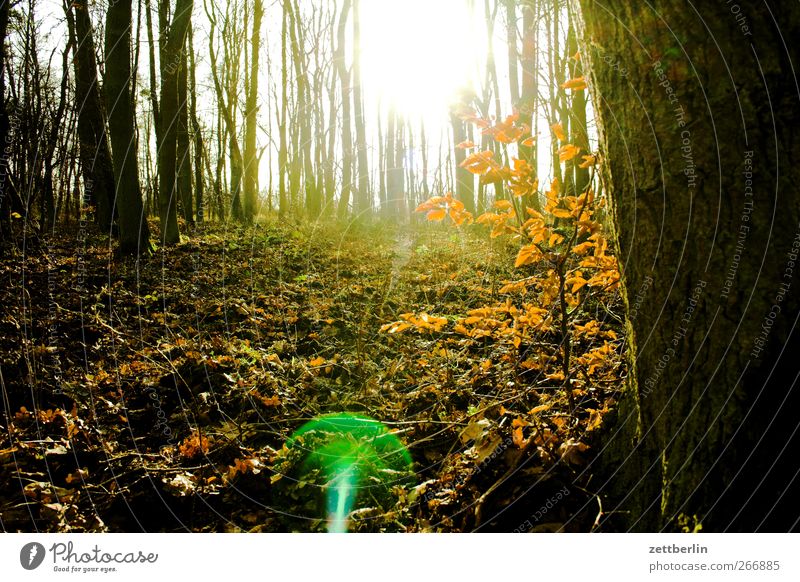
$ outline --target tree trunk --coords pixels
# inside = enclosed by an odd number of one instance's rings
[[[152,11],[150,0],[145,0],[146,25],[148,42],[149,84],[150,97],[153,122],[152,126],[156,140],[156,148],[161,142],[161,125],[159,112],[157,82],[158,82],[155,55],[155,47],[152,18]],[[158,176],[156,171],[151,181],[149,178],[147,188],[148,192],[158,191]],[[150,171],[150,160],[149,131],[146,140],[147,145],[148,159],[148,174]],[[151,201],[153,196],[149,196]]]
[[[537,94],[538,90],[536,77],[537,71],[536,46],[537,48],[536,3],[532,2],[523,7],[523,29],[521,66],[522,72],[522,81],[521,98],[519,110],[524,120],[533,126],[536,113]],[[520,157],[527,162],[538,172],[537,161],[537,152],[538,136],[533,130],[534,146],[519,146]],[[534,206],[538,208],[538,203]]]
[[[182,216],[185,222],[190,225],[194,223],[194,216],[192,190],[192,177],[189,126],[188,95],[188,64],[187,51],[183,50],[181,55],[178,76],[178,110],[176,147],[177,165],[177,190]]]
[[[11,237],[11,212],[10,196],[6,193],[10,188],[9,164],[10,144],[6,141],[9,137],[11,121],[7,109],[5,97],[6,85],[5,81],[6,57],[6,39],[7,35],[10,0],[0,0],[0,240],[5,240]],[[65,7],[66,12],[69,16],[69,9]]]
[[[571,97],[569,105],[570,111],[570,142],[581,149],[581,154],[570,162],[571,169],[574,173],[574,188],[576,195],[581,194],[589,184],[590,176],[589,168],[581,168],[580,164],[583,159],[579,156],[589,154],[589,144],[586,107],[587,107],[586,91],[573,91]],[[584,75],[583,66],[578,49],[577,35],[575,25],[574,11],[569,10],[568,48],[570,80]]]
[[[138,151],[135,129],[135,115],[130,85],[131,75],[131,41],[132,13],[131,0],[117,0],[109,3],[107,14],[105,36],[105,91],[110,108],[109,115],[109,127],[111,136],[116,184],[116,205],[118,209],[120,253],[137,255],[150,252],[149,229],[144,214],[139,180]]]
[[[370,201],[369,174],[366,133],[364,115],[363,93],[361,83],[360,62],[361,56],[360,41],[361,37],[360,30],[360,15],[359,0],[353,0],[353,94],[354,120],[356,136],[357,170],[358,174],[357,187],[357,215],[362,216],[369,211],[371,206]]]
[[[284,217],[288,211],[290,196],[288,195],[286,179],[287,175],[288,151],[287,129],[288,117],[288,81],[289,71],[287,65],[287,43],[288,11],[285,3],[282,15],[281,44],[281,83],[280,110],[278,122],[279,136],[278,164],[279,178],[279,217]]]
[[[308,78],[309,73],[303,48],[305,44],[304,33],[297,2],[292,7],[292,0],[286,0],[286,4],[290,6],[289,15],[289,27],[291,46],[296,78],[297,92],[297,118],[299,125],[299,145],[294,154],[302,159],[303,183],[305,190],[305,204],[308,215],[312,218],[319,218],[321,210],[321,200],[320,195],[315,186],[314,171],[312,159],[311,116],[310,112],[312,104]]]
[[[247,89],[245,121],[244,168],[244,203],[243,208],[245,222],[250,223],[255,217],[258,194],[258,165],[256,146],[257,116],[258,106],[258,79],[260,44],[261,36],[260,32],[263,13],[263,7],[262,0],[254,0],[253,27],[251,41],[251,65],[249,79],[249,85]]]
[[[776,0],[771,10],[742,9],[740,20],[727,3],[704,3],[702,17],[684,3],[664,0],[640,3],[623,0],[580,0],[584,39],[604,157],[603,176],[611,195],[628,311],[630,375],[614,419],[610,419],[600,468],[608,478],[596,481],[616,504],[603,504],[607,511],[626,511],[627,528],[649,531],[701,522],[705,531],[796,530],[797,469],[798,343],[797,320],[800,309],[800,262],[800,204],[797,196],[800,110],[791,63],[800,62],[798,43],[781,43],[800,34],[800,4]],[[780,14],[780,31],[771,14]]]
[[[62,55],[62,76],[60,85],[58,106],[53,117],[48,138],[44,147],[44,171],[43,198],[44,206],[42,218],[42,231],[52,230],[56,223],[58,209],[55,203],[53,176],[53,172],[57,146],[59,141],[59,133],[63,128],[64,115],[66,107],[66,99],[69,76],[69,55],[71,48],[71,42],[68,42]]]
[[[518,43],[517,20],[517,15],[516,10],[517,0],[505,0],[506,13],[508,61],[509,75],[509,83],[511,94],[511,100],[512,104],[515,108],[519,106],[520,95],[519,72],[519,57],[517,43]]]
[[[464,204],[467,211],[474,214],[476,209],[475,203],[474,186],[474,177],[469,171],[461,167],[466,158],[466,150],[458,147],[459,144],[467,139],[467,129],[463,120],[456,113],[451,113],[451,121],[453,132],[453,139],[455,167],[456,191],[456,198]]]
[[[190,23],[188,32],[189,64],[189,81],[190,113],[194,146],[194,190],[195,194],[194,217],[196,223],[202,223],[204,219],[204,184],[203,173],[204,145],[201,127],[197,115],[196,67],[193,40],[193,28]]]
[[[81,165],[85,196],[96,207],[96,220],[100,229],[109,232],[113,221],[114,203],[113,199],[115,190],[113,165],[106,135],[105,118],[105,109],[100,96],[92,26],[88,11],[85,4],[72,3],[74,12],[75,52],[74,62],[76,102],[80,104],[78,122],[78,137],[80,144]],[[72,18],[67,10],[68,21]]]
[[[405,220],[406,202],[405,169],[405,145],[404,126],[403,119],[394,111],[394,119],[396,127],[396,137],[394,143],[394,147],[395,157],[393,165],[393,176],[392,180],[393,186],[395,205],[395,219],[400,220]]]
[[[341,82],[342,106],[342,149],[343,153],[342,164],[343,171],[342,176],[342,189],[338,209],[338,216],[341,220],[346,216],[350,201],[350,194],[352,190],[352,176],[351,172],[353,153],[353,143],[351,129],[350,72],[347,67],[345,57],[346,27],[348,15],[351,5],[351,0],[344,0],[339,20],[336,52],[334,60]]]
[[[162,127],[161,140],[158,150],[159,184],[159,209],[162,240],[163,244],[177,244],[180,239],[177,220],[177,155],[177,138],[179,105],[178,92],[178,77],[180,62],[193,5],[193,0],[177,0],[173,17],[161,55],[161,83],[160,114]],[[161,0],[162,4],[170,0]]]

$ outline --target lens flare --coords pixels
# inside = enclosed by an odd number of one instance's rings
[[[347,532],[349,517],[352,511],[357,508],[360,495],[371,501],[392,499],[392,487],[409,484],[414,478],[411,456],[400,440],[381,423],[366,416],[347,413],[324,415],[307,423],[293,433],[285,445],[289,452],[303,451],[304,457],[296,476],[297,482],[319,482],[324,496],[325,518],[329,534]]]

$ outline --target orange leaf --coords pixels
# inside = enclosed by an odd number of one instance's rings
[[[490,150],[474,153],[468,156],[459,166],[466,169],[472,174],[481,175],[486,173],[491,169],[500,167],[493,158],[494,154],[495,153]]]
[[[446,214],[446,210],[442,208],[436,208],[428,212],[426,216],[428,221],[441,221],[445,218]]]
[[[461,149],[468,149],[476,147],[476,144],[471,141],[467,140],[468,141],[463,141],[455,146],[456,148]]]
[[[530,264],[538,260],[541,254],[538,248],[534,245],[525,245],[519,251],[515,263],[515,268],[518,268],[524,265]]]
[[[533,415],[537,414],[541,412],[545,412],[551,408],[552,404],[542,404],[544,405],[539,405],[535,407],[529,411],[529,414]]]
[[[559,158],[561,162],[564,162],[572,159],[577,156],[582,149],[578,147],[571,144],[565,144],[558,150],[559,154]]]
[[[275,407],[280,405],[280,399],[277,397],[279,396],[265,397],[262,396],[260,399],[262,403],[265,407]]]
[[[523,436],[523,431],[522,427],[518,427],[512,430],[512,440],[514,445],[519,448],[523,448],[526,442]]]
[[[558,140],[562,141],[566,141],[566,136],[564,132],[563,127],[561,123],[556,123],[550,126],[553,133],[557,138]]]
[[[533,147],[535,143],[535,140],[533,136],[531,136],[522,141],[520,144],[521,145],[525,147]]]
[[[561,87],[565,89],[569,89],[575,91],[587,89],[587,85],[584,77],[580,76],[569,80],[562,84]]]

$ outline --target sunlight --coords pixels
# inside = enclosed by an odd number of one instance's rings
[[[443,119],[458,89],[464,87],[473,87],[483,43],[472,40],[484,36],[472,34],[476,28],[464,0],[407,0],[403,2],[380,2],[371,0],[361,3],[363,84],[370,99],[394,106],[400,115],[428,119]]]

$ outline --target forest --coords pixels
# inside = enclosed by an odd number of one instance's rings
[[[684,0],[406,0],[0,0],[0,529],[5,532],[788,532],[800,529],[798,448],[800,272],[799,126],[800,3],[789,1],[691,3]]]

